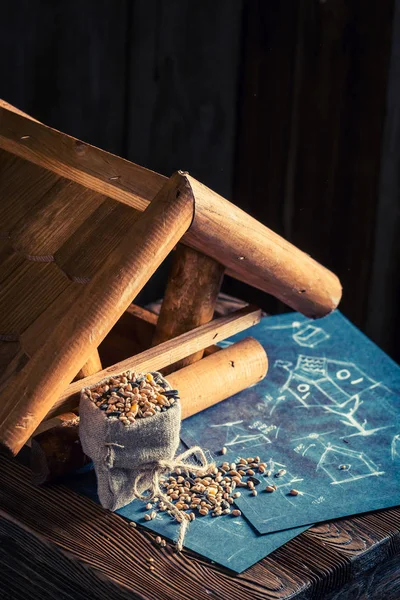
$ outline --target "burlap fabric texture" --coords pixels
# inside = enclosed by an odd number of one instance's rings
[[[179,444],[181,412],[179,399],[166,412],[159,412],[151,417],[139,419],[125,427],[117,418],[110,418],[82,393],[79,412],[80,416],[79,434],[84,453],[92,459],[97,477],[97,489],[100,502],[104,508],[114,511],[131,502],[136,496],[153,487],[154,471],[157,471],[160,461],[172,461]],[[154,372],[152,376],[166,382],[159,373]],[[97,383],[94,387],[108,382],[108,378]]]

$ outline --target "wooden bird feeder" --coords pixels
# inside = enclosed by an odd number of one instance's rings
[[[0,445],[14,455],[36,434],[70,417],[59,416],[76,410],[79,390],[105,376],[131,368],[137,371],[166,369],[169,378],[180,391],[184,418],[260,380],[268,370],[264,349],[251,337],[218,352],[213,344],[258,322],[261,312],[251,306],[212,320],[224,272],[277,298],[310,318],[322,317],[337,307],[341,296],[341,285],[336,276],[278,235],[182,171],[167,178],[45,126],[2,101],[0,111]],[[171,271],[159,317],[132,305],[137,294],[176,245]],[[212,394],[203,392],[206,384],[217,373]],[[108,357],[106,369],[102,367],[100,347]],[[132,331],[132,356],[127,358],[130,339],[126,332]],[[125,355],[120,363],[119,342],[122,338]]]

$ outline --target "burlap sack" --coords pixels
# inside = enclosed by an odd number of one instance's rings
[[[90,400],[81,393],[79,434],[83,450],[93,461],[97,479],[98,496],[103,507],[113,511],[126,505],[135,498],[134,483],[141,474],[137,492],[143,493],[152,486],[151,475],[159,460],[172,460],[179,445],[181,414],[180,404],[178,400],[166,411],[157,413],[151,417],[138,419],[126,427],[117,419],[109,418]],[[105,379],[97,383],[95,387],[109,380]],[[159,373],[153,373],[154,377],[162,378]]]

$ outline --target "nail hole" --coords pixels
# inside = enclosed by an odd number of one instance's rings
[[[178,189],[176,193],[176,198],[180,198],[179,197],[181,193],[180,189],[179,191]]]
[[[300,290],[299,291],[300,294],[306,293],[306,290],[304,289]]]
[[[218,333],[215,333],[215,335],[213,337],[214,340],[218,335]]]
[[[231,368],[232,366],[234,369],[235,365],[234,361],[230,361]]]

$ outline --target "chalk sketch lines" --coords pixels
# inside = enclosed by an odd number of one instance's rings
[[[300,354],[295,365],[290,361],[277,360],[274,366],[282,368],[288,372],[287,380],[279,389],[281,399],[285,398],[284,392],[288,392],[298,400],[301,406],[308,409],[317,407],[321,407],[325,412],[340,417],[339,422],[344,425],[355,430],[348,437],[360,436],[367,437],[392,426],[391,425],[372,428],[368,426],[368,419],[360,417],[357,413],[366,400],[371,399],[376,400],[376,389],[384,401],[387,392],[392,393],[390,389],[373,379],[352,362],[340,361],[318,356],[308,356]],[[270,411],[275,409],[279,404],[276,400]]]
[[[294,438],[290,441],[298,441],[308,439],[318,439],[329,434],[333,433],[337,430],[330,430],[328,431],[319,433],[315,432],[312,432],[304,436]]]
[[[293,321],[292,323],[283,325],[274,325],[270,326],[266,325],[265,328],[271,330],[291,330],[291,337],[295,343],[303,347],[314,348],[323,342],[329,339],[330,335],[322,327],[311,324],[309,321]]]
[[[270,439],[263,428],[246,427],[243,420],[239,420],[237,421],[232,421],[224,423],[210,425],[210,428],[220,429],[221,428],[225,428],[225,439],[224,446],[229,447],[238,446],[236,445],[256,447],[272,443]],[[254,433],[251,430],[257,429]],[[275,425],[272,429],[276,429]]]
[[[315,471],[323,471],[331,480],[331,485],[336,485],[351,482],[373,476],[380,476],[384,474],[379,468],[365,453],[334,445],[328,444],[322,453]]]
[[[340,421],[343,424],[348,427],[355,428],[356,432],[343,436],[348,438],[356,436],[361,436],[365,437],[373,435],[377,432],[391,427],[390,425],[367,429],[368,420],[365,417],[362,422],[357,421],[356,414],[359,408],[363,403],[357,394],[351,399],[355,402],[348,412],[344,413],[329,406],[324,406],[324,411],[343,417]]]
[[[400,456],[400,434],[397,434],[393,436],[390,449],[391,457],[392,461],[393,461],[397,460]]]

